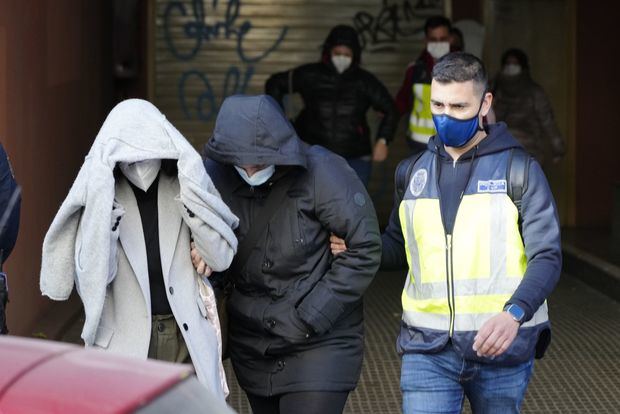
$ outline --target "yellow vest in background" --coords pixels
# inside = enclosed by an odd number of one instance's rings
[[[430,84],[422,83],[414,83],[412,86],[413,103],[409,121],[409,136],[412,140],[423,144],[427,143],[430,137],[436,133],[435,127],[432,118],[432,114],[430,108]]]

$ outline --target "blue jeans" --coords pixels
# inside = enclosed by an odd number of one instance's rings
[[[372,162],[370,156],[366,156],[358,158],[350,158],[346,160],[350,167],[355,171],[366,188],[370,180],[371,173],[372,167]]]
[[[403,413],[408,414],[431,413],[461,413],[465,395],[469,400],[474,414],[493,414],[518,413],[526,391],[533,369],[533,359],[515,366],[500,366],[463,360],[449,343],[441,352],[434,354],[404,354],[402,358],[401,387],[403,395]]]

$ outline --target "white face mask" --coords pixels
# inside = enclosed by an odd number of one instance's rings
[[[336,69],[339,74],[341,74],[351,66],[352,62],[352,58],[348,56],[342,55],[332,55],[331,60]]]
[[[151,160],[147,160],[130,163],[120,162],[119,166],[122,172],[129,181],[137,187],[146,192],[154,182],[157,176],[161,166],[161,159],[153,159]]]
[[[238,166],[234,166],[237,171],[243,180],[247,182],[250,186],[254,187],[259,186],[265,183],[273,175],[275,171],[275,165],[270,165],[256,172],[250,177],[244,169]]]
[[[450,52],[450,46],[449,42],[445,41],[446,42],[428,42],[427,47],[428,52],[434,59],[438,59]]]
[[[515,76],[520,74],[522,70],[521,66],[519,64],[509,63],[504,66],[502,73],[507,76]]]

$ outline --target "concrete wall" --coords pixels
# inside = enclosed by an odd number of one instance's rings
[[[41,297],[38,286],[42,240],[53,217],[66,194],[109,108],[111,85],[111,48],[106,48],[110,34],[111,15],[106,1],[80,0],[0,0],[0,139],[11,158],[16,177],[23,189],[21,226],[16,248],[7,262],[6,270],[10,279],[10,302],[8,310],[9,329],[15,334],[29,335],[36,320],[49,309],[51,302]]]

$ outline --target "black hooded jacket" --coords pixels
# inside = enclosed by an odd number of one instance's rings
[[[318,146],[308,146],[299,139],[272,97],[263,95],[255,97],[237,96],[225,100],[218,115],[213,136],[205,147],[205,167],[224,200],[241,221],[236,233],[241,243],[273,190],[287,181],[284,177],[294,175],[295,179],[288,189],[284,201],[273,215],[241,274],[228,274],[235,287],[228,302],[230,355],[241,386],[248,392],[262,396],[301,391],[346,391],[354,388],[360,374],[363,351],[363,320],[362,295],[376,273],[380,261],[381,245],[377,219],[369,196],[354,172],[342,158]],[[241,179],[233,165],[276,165],[275,174],[263,185],[251,187]],[[334,259],[329,248],[329,237],[331,232],[343,237],[350,248]]]
[[[391,141],[396,131],[398,116],[394,101],[384,85],[373,75],[360,67],[361,50],[356,30],[349,26],[339,25],[332,30],[324,43],[321,62],[303,65],[292,69],[291,78],[289,82],[289,71],[274,74],[266,81],[265,92],[274,97],[282,107],[284,94],[299,93],[304,100],[304,107],[295,121],[295,128],[301,139],[308,143],[321,145],[346,158],[351,158],[369,155],[372,151],[369,126],[366,117],[367,109],[372,108],[383,115],[376,137]],[[340,75],[330,60],[331,49],[338,45],[348,46],[354,51],[352,65]]]

